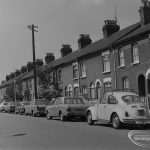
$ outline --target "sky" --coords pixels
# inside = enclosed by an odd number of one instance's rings
[[[27,65],[27,62],[32,61],[32,34],[31,30],[26,27],[32,24],[38,26],[38,32],[35,32],[35,47],[36,59],[44,59],[46,53],[54,53],[56,59],[60,57],[60,50],[63,44],[68,44],[72,46],[73,51],[78,50],[78,46],[77,42],[80,34],[89,34],[93,42],[103,38],[103,34],[102,29],[105,20],[114,19],[115,13],[115,3],[116,5],[116,10],[117,18],[121,28],[122,29],[139,21],[140,21],[140,16],[138,11],[141,4],[141,0],[0,0],[0,82],[5,79],[6,75],[8,75],[12,72],[14,72],[18,69],[21,69],[21,66]]]

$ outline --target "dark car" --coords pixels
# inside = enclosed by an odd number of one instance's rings
[[[67,97],[59,97],[54,100],[52,104],[46,107],[47,120],[48,119],[52,119],[52,117],[60,117],[60,120],[63,121],[66,119],[69,119],[79,117],[83,120],[85,120],[86,116],[86,114],[87,106],[81,98]]]
[[[23,107],[30,104],[30,102],[28,101],[21,101],[23,102],[18,102],[16,107],[15,110],[16,115],[17,114],[21,114],[25,113],[25,108]]]

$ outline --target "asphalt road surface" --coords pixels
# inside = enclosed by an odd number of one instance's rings
[[[96,123],[95,125],[91,126],[88,125],[87,122],[83,122],[79,120],[74,120],[70,121],[62,122],[57,118],[53,120],[48,120],[44,117],[36,117],[36,118],[29,116],[10,114],[4,113],[0,113],[0,150],[146,150],[144,148],[137,146],[130,141],[128,137],[129,130],[135,130],[135,128],[129,127],[117,130],[112,128],[110,125],[100,124],[102,123]],[[150,129],[144,131],[150,133]]]

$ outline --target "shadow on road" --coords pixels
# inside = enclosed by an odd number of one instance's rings
[[[0,137],[1,138],[14,137],[18,137],[28,135],[25,133],[20,133],[22,134],[17,134],[9,135],[5,135]]]

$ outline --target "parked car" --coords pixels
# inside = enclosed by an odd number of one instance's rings
[[[13,101],[9,102],[8,103],[5,107],[5,112],[11,113],[9,112],[15,112],[16,103]]]
[[[112,92],[106,93],[99,103],[92,106],[87,109],[87,115],[86,113],[88,124],[90,125],[95,124],[93,123],[99,120],[111,123],[114,128],[120,128],[122,124],[140,125],[143,126],[150,125],[150,115],[148,109],[148,108],[145,103],[142,102],[140,97],[134,93],[130,92],[123,92],[115,91],[117,92]]]
[[[59,97],[55,99],[51,105],[47,106],[46,109],[47,119],[52,119],[54,117],[60,117],[60,120],[63,121],[66,119],[68,119],[74,117],[79,117],[85,120],[86,116],[87,105],[85,105],[84,101],[80,98],[63,97]]]
[[[49,101],[44,99],[33,99],[35,100],[31,100],[30,104],[25,106],[24,107],[25,111],[25,115],[31,114],[32,116],[36,117],[38,115],[46,115],[45,110],[46,106],[48,105]]]
[[[2,111],[0,112],[5,111],[5,106],[9,103],[4,101],[0,104],[0,111]]]
[[[18,114],[22,114],[25,113],[25,108],[23,107],[30,104],[30,102],[28,101],[21,101],[23,102],[18,102],[16,107],[15,110],[16,115],[18,112]]]

